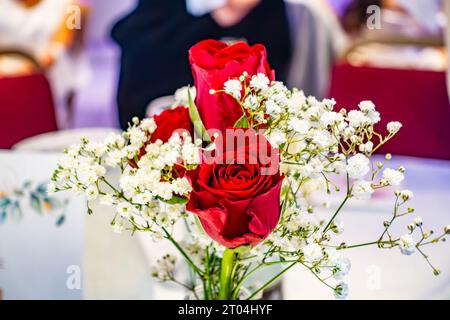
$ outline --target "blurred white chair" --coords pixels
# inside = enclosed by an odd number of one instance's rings
[[[166,109],[170,108],[173,105],[174,101],[174,96],[163,96],[152,101],[148,106],[146,110],[146,117],[151,117],[160,113]]]
[[[80,129],[73,129],[47,133],[28,138],[14,145],[12,149],[18,151],[50,152],[60,152],[72,145],[79,143],[81,137],[86,137],[91,141],[103,141],[108,135],[112,133],[116,134],[121,132],[120,130],[112,128],[82,128]]]

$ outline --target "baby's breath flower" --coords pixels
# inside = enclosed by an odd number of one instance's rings
[[[339,113],[334,112],[330,111],[326,111],[328,112],[323,113],[320,119],[321,122],[325,127],[333,125],[341,122],[342,120],[343,122],[343,116]]]
[[[369,181],[365,181],[361,180],[356,182],[353,186],[352,193],[355,198],[361,200],[369,200],[374,192],[374,190],[372,187],[372,183]]]
[[[403,201],[407,201],[412,199],[414,195],[412,191],[410,190],[402,190],[401,192],[400,190],[400,195],[403,200]]]
[[[404,174],[397,170],[396,170],[388,168],[383,171],[382,179],[383,178],[389,185],[393,186],[397,186],[401,184],[401,183],[404,179]]]
[[[241,99],[242,84],[241,83],[239,80],[227,80],[229,81],[225,82],[224,87],[225,92],[230,95],[239,100]]]
[[[331,226],[332,231],[336,233],[337,234],[342,234],[344,231],[345,225],[343,221],[335,220],[333,223],[332,228]]]
[[[450,234],[450,225],[446,225],[448,226],[445,226],[444,231],[446,234]]]
[[[336,299],[346,299],[348,295],[349,291],[348,285],[346,283],[342,282],[335,287],[335,291],[334,291]]]
[[[131,217],[131,215],[135,213],[136,210],[134,206],[128,202],[124,201],[117,205],[116,210],[117,212],[121,217],[126,219]]]
[[[148,133],[153,133],[156,129],[156,124],[153,118],[147,118],[141,121],[140,127],[145,131],[150,132]]]
[[[361,102],[360,102],[358,106],[362,112],[374,111],[375,109],[375,105],[372,101],[368,100],[366,100]]]
[[[356,179],[360,179],[364,177],[369,171],[370,170],[369,165],[370,162],[368,158],[362,154],[357,154],[349,159],[347,163],[347,171],[350,177]]]
[[[263,91],[267,90],[270,83],[270,81],[265,74],[259,73],[256,75],[252,76],[252,78],[250,82],[250,87],[254,89]]]
[[[402,254],[406,255],[410,255],[414,253],[415,251],[416,242],[415,241],[411,234],[407,234],[402,236],[401,236],[399,240],[399,247],[401,251]]]
[[[321,246],[315,243],[311,243],[302,248],[302,250],[303,254],[306,261],[311,263],[316,262],[321,260],[323,256],[323,251]]]
[[[179,195],[183,195],[187,194],[192,191],[192,187],[187,178],[183,177],[184,178],[179,178],[174,180],[172,183],[172,188],[174,193]]]
[[[423,222],[422,218],[420,217],[415,217],[414,220],[414,224],[419,227],[422,226]]]
[[[104,194],[106,195],[101,195],[99,196],[100,204],[108,206],[112,206],[116,204],[116,199],[113,194]]]
[[[300,134],[307,134],[308,132],[311,128],[309,121],[304,120],[294,117],[295,118],[289,119],[288,124],[289,128],[294,131]]]
[[[398,132],[402,127],[402,125],[401,123],[397,121],[392,121],[394,122],[389,122],[387,125],[387,129],[389,133],[393,134]]]
[[[286,135],[282,132],[278,130],[272,130],[266,137],[273,147],[277,148],[278,147],[287,141]]]
[[[271,99],[272,100],[268,100],[265,105],[267,114],[271,115],[273,115],[271,116],[280,114],[283,110],[281,106],[275,101]]]
[[[370,121],[361,111],[353,110],[348,113],[348,117],[349,125],[352,127],[356,128],[367,125]]]
[[[90,185],[85,191],[86,197],[87,195],[88,200],[92,200],[90,201],[97,199],[97,198],[99,194],[98,189],[95,185]]]
[[[368,153],[372,152],[374,144],[372,143],[374,142],[369,141],[364,144],[359,145],[359,151],[364,153]]]

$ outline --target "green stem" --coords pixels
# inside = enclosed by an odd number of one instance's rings
[[[374,242],[363,243],[354,245],[344,246],[342,249],[342,250],[356,248],[362,247],[369,246],[377,244],[380,244],[380,241],[372,241]]]
[[[325,234],[329,229],[331,225],[334,221],[337,216],[348,200],[349,199],[349,195],[347,195],[344,200],[340,205],[339,207],[332,217],[328,223],[325,227],[323,233]]]
[[[219,300],[229,300],[231,297],[232,282],[232,278],[234,266],[236,259],[236,254],[234,250],[227,248],[224,252],[221,265],[220,278],[220,283]]]
[[[389,241],[384,241],[376,240],[378,241],[366,242],[368,243],[363,243],[352,245],[346,245],[342,247],[338,247],[337,250],[345,250],[350,249],[363,247],[375,245],[381,246],[386,244],[390,245],[394,245],[396,241],[395,240]]]
[[[165,238],[169,240],[177,249],[183,256],[194,272],[198,274],[202,279],[203,281],[204,272],[198,267],[195,264],[181,247],[172,237],[168,231],[163,227],[162,228],[162,229],[165,234]]]
[[[248,279],[252,274],[261,268],[264,264],[260,264],[254,268],[247,273],[236,286],[233,292],[232,299],[232,300],[236,300],[239,293],[239,291],[242,286]]]

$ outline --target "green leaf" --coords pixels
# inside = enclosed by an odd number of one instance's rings
[[[193,124],[196,134],[201,137],[204,142],[210,143],[211,139],[208,134],[201,119],[200,115],[194,101],[193,100],[189,88],[188,90],[189,112],[192,124]]]
[[[158,199],[168,204],[174,205],[177,204],[185,204],[187,203],[189,199],[181,197],[175,196],[174,196],[169,200],[164,200],[158,197]]]
[[[41,202],[38,196],[34,193],[33,192],[30,196],[30,205],[32,209],[39,213],[42,213],[42,209]]]
[[[241,118],[240,117],[234,125],[234,128],[248,128],[250,127],[249,122],[246,115],[244,114]]]

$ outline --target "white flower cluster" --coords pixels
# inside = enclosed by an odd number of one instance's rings
[[[175,256],[168,254],[166,255],[165,255],[161,258],[157,260],[156,264],[152,269],[152,276],[156,279],[163,282],[165,281],[169,281],[174,279],[174,276],[175,268],[177,260]]]
[[[402,126],[399,122],[390,122],[387,126],[385,136],[375,131],[375,126],[381,119],[372,101],[363,101],[358,105],[358,109],[349,111],[345,109],[335,110],[336,102],[333,98],[320,101],[313,97],[308,97],[300,90],[289,90],[280,82],[271,82],[264,74],[258,74],[249,79],[246,73],[238,79],[231,79],[225,83],[224,92],[234,97],[245,111],[249,126],[255,129],[264,128],[266,137],[273,146],[279,148],[281,157],[281,168],[285,176],[281,197],[282,209],[280,221],[277,227],[264,244],[270,249],[262,255],[263,261],[278,256],[284,261],[296,261],[306,266],[320,278],[341,280],[349,271],[350,263],[341,253],[347,246],[343,244],[333,244],[332,233],[339,234],[343,232],[344,223],[335,218],[348,199],[369,200],[378,189],[401,185],[404,179],[405,168],[384,168],[384,164],[380,162],[372,164],[370,158],[381,146],[395,136]],[[331,178],[346,177],[346,195],[342,204],[336,212],[326,219],[319,219],[315,212],[314,203],[310,201],[309,196],[313,191],[324,190],[328,194],[341,188]],[[400,214],[400,206],[413,197],[412,191],[405,190],[397,193],[396,211],[391,222],[385,223],[386,230],[378,242],[380,248],[399,247],[402,253],[410,255],[418,248],[411,234],[396,238],[392,238],[387,230],[395,219],[414,211],[411,207],[405,212]],[[334,287],[335,297],[342,298],[348,294],[348,286],[344,283],[339,283]],[[390,160],[391,156],[387,154],[386,159]]]
[[[247,112],[250,126],[257,128],[264,126],[267,138],[273,146],[281,149],[283,171],[289,176],[294,176],[294,185],[301,179],[305,180],[318,177],[326,173],[348,174],[350,178],[362,181],[371,169],[369,157],[383,144],[393,137],[401,129],[401,124],[397,122],[391,122],[388,126],[388,135],[384,137],[374,131],[374,127],[380,120],[380,115],[371,101],[364,101],[359,104],[359,109],[347,112],[344,108],[338,111],[334,110],[336,103],[333,99],[317,100],[313,97],[306,97],[302,91],[294,90],[290,91],[280,82],[272,82],[263,74],[254,75],[247,84],[248,76],[244,74],[238,79],[231,79],[225,83],[224,91],[242,102],[242,106]],[[391,171],[386,170],[384,185],[398,185],[401,181],[401,172],[394,176]],[[365,182],[358,185],[362,199],[373,193],[370,186]],[[377,145],[373,143],[374,138],[380,138]],[[243,91],[245,95],[241,97]]]
[[[153,232],[154,239],[160,239],[164,236],[158,227],[170,228],[185,212],[185,205],[188,195],[191,191],[191,186],[187,178],[178,174],[180,170],[193,170],[200,163],[200,142],[194,143],[187,133],[180,135],[175,132],[166,143],[158,140],[153,143],[149,142],[156,129],[156,125],[153,119],[146,119],[140,122],[134,118],[134,125],[121,135],[111,135],[102,143],[91,142],[83,138],[80,145],[73,146],[68,149],[60,162],[49,187],[50,191],[72,190],[85,195],[89,201],[98,200],[105,205],[114,206],[116,210],[116,216],[112,223],[115,231],[120,232],[129,226],[133,230],[144,230]],[[108,167],[122,170],[118,186],[115,186],[104,178]]]
[[[283,212],[279,226],[266,242],[266,245],[270,247],[272,252],[277,253],[286,260],[295,259],[306,266],[318,276],[322,275],[328,279],[332,278],[338,281],[343,280],[346,275],[350,272],[351,264],[349,259],[343,255],[342,251],[336,250],[332,245],[330,236],[321,232],[321,223],[315,214],[307,210],[300,210],[296,207],[290,207]],[[335,221],[332,228],[335,233],[343,233],[343,223]],[[261,257],[262,259],[270,257],[267,253]]]

